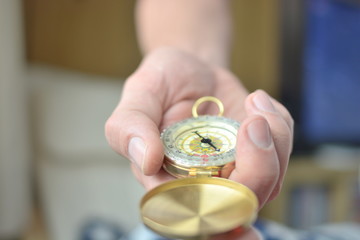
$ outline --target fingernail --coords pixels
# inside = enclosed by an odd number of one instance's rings
[[[143,169],[144,159],[146,150],[146,146],[144,142],[141,138],[137,137],[135,137],[130,140],[128,149],[130,160],[136,164],[141,170]]]
[[[271,102],[269,97],[263,92],[257,92],[253,99],[253,101],[256,107],[260,110],[268,112],[275,112],[275,109],[272,103]]]
[[[257,119],[249,123],[249,124],[247,128],[248,133],[250,138],[254,144],[261,148],[268,148],[270,145],[272,141],[270,130],[266,120],[262,119]]]

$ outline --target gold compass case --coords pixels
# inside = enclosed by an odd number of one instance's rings
[[[240,123],[222,116],[224,108],[220,100],[214,97],[206,96],[196,101],[192,109],[193,117],[174,124],[164,130],[161,136],[164,145],[165,157],[163,167],[167,172],[179,179],[167,182],[149,191],[143,198],[140,205],[142,218],[144,224],[158,234],[169,238],[192,239],[205,239],[210,236],[227,232],[239,227],[249,227],[257,217],[258,201],[256,195],[247,187],[236,182],[226,179],[235,167],[235,156],[236,136]],[[202,102],[210,101],[216,103],[219,109],[219,116],[198,116],[197,109]]]
[[[141,202],[141,212],[144,224],[157,233],[168,238],[193,239],[197,237],[204,237],[227,232],[240,226],[247,227],[256,219],[257,199],[254,193],[245,186],[232,181],[221,178],[203,178],[186,178],[174,180],[161,185],[147,193],[143,198]]]

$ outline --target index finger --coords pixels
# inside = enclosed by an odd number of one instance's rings
[[[146,175],[150,175],[156,173],[161,167],[163,156],[163,150],[159,135],[158,127],[161,121],[162,112],[162,105],[159,99],[159,95],[148,89],[153,89],[143,85],[153,82],[160,82],[151,80],[158,77],[156,71],[149,75],[149,73],[145,76],[140,72],[130,77],[124,87],[122,99],[106,123],[105,128],[106,137],[110,145],[115,151],[129,159]],[[146,81],[143,80],[146,76]]]

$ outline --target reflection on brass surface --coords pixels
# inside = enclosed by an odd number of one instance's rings
[[[192,114],[195,118],[199,116],[197,110],[200,104],[201,104],[208,101],[216,103],[219,109],[219,111],[218,116],[222,116],[224,112],[224,106],[222,102],[217,98],[212,96],[205,96],[203,97],[198,99],[194,104],[192,108]]]
[[[171,181],[161,185],[147,193],[143,198],[141,202],[141,209],[142,219],[146,226],[158,233],[166,237],[188,239],[196,237],[203,237],[226,232],[240,226],[247,226],[251,224],[255,218],[258,205],[257,199],[254,193],[249,189],[243,185],[232,181],[220,178],[215,178],[202,177],[198,178],[184,178]]]
[[[233,170],[235,169],[235,161],[227,163],[227,164],[219,166],[199,167],[194,168],[194,167],[179,166],[171,160],[166,157],[164,162],[163,167],[167,172],[174,176],[178,178],[191,177],[203,177],[201,176],[210,177],[215,177],[228,178]]]

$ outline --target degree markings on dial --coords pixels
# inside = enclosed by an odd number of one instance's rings
[[[195,137],[190,133],[197,130],[202,133],[204,138],[213,140],[214,138],[218,139],[215,141],[221,142],[221,146],[217,145],[213,142],[216,148],[220,148],[220,152],[214,152],[214,149],[204,143],[199,152],[201,155],[208,154],[210,161],[215,161],[221,163],[226,163],[228,160],[233,158],[233,152],[235,146],[237,129],[239,125],[238,123],[232,120],[221,117],[213,116],[199,116],[201,117],[188,119],[173,125],[168,128],[169,131],[164,131],[162,138],[164,142],[166,155],[167,154],[171,155],[170,159],[172,158],[180,164],[190,164],[194,161],[202,161],[193,154],[197,153],[193,151],[194,147],[190,146]]]

